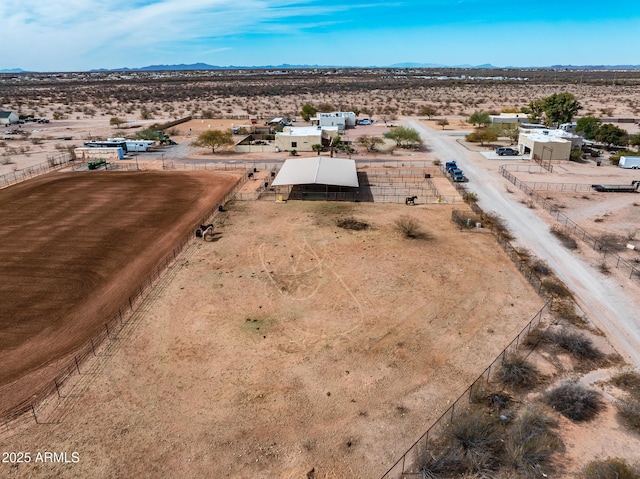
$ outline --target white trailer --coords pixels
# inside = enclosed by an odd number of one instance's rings
[[[618,165],[619,167],[627,169],[640,169],[640,156],[621,156]]]

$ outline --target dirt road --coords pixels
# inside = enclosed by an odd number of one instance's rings
[[[622,356],[640,368],[640,321],[637,316],[640,306],[630,279],[621,285],[613,279],[605,277],[590,265],[568,250],[550,233],[548,224],[532,210],[510,198],[506,188],[507,182],[495,172],[479,164],[480,154],[466,149],[456,142],[456,132],[433,130],[416,120],[408,120],[407,125],[416,129],[433,152],[442,162],[456,160],[471,181],[468,185],[469,189],[477,193],[480,206],[486,211],[494,211],[504,218],[518,243],[549,264],[557,275],[573,291],[577,304],[587,315],[607,336]]]

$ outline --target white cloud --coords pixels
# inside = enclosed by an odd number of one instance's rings
[[[18,2],[0,1],[0,29],[7,38],[17,38],[16,51],[4,51],[1,68],[17,67],[37,69],[65,69],[65,65],[91,68],[101,66],[91,59],[103,61],[110,56],[118,64],[117,58],[137,57],[142,50],[164,50],[204,39],[212,39],[245,33],[276,32],[293,32],[338,22],[338,12],[354,8],[368,8],[366,4],[350,4],[323,2],[315,0],[111,0],[22,0]],[[210,42],[206,50],[226,48],[227,45]]]

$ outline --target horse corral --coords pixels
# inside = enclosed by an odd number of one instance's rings
[[[51,450],[78,450],[83,460],[71,467],[55,469],[56,477],[141,476],[154,471],[163,476],[179,474],[191,477],[303,477],[313,469],[317,477],[378,478],[502,349],[543,304],[491,236],[483,231],[461,232],[450,220],[452,205],[418,205],[410,210],[411,217],[431,234],[421,240],[408,240],[395,229],[394,220],[408,211],[404,205],[309,202],[238,202],[228,205],[215,225],[220,236],[215,243],[196,242],[187,257],[178,261],[148,304],[134,329],[124,335],[113,355],[99,359],[108,364],[72,399],[74,390],[62,390],[62,422],[30,430],[11,441],[20,451],[45,447]],[[52,469],[31,466],[18,468],[16,477],[50,477]],[[356,232],[336,226],[338,220],[350,216],[371,226]]]

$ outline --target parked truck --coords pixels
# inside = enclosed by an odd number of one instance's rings
[[[619,167],[627,169],[640,169],[640,156],[621,156],[618,165]]]

